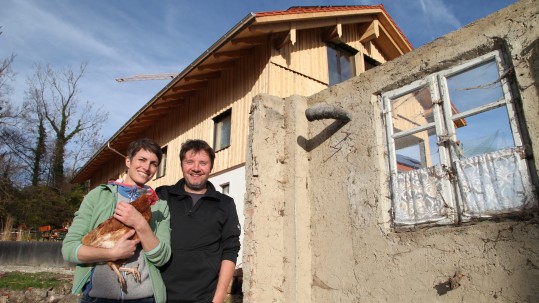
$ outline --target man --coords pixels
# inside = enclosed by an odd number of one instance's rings
[[[170,240],[169,212],[166,201],[162,200],[151,206],[152,215],[149,224],[144,218],[141,213],[130,204],[143,193],[154,192],[151,188],[145,184],[152,179],[162,158],[161,148],[152,140],[144,138],[134,141],[129,145],[125,162],[127,172],[124,180],[112,181],[107,184],[100,185],[87,194],[75,216],[63,243],[62,254],[66,261],[76,263],[72,292],[76,294],[82,292],[79,302],[129,302],[146,303],[155,302],[162,303],[166,302],[166,290],[158,268],[168,262],[171,253]],[[83,237],[89,232],[111,216],[134,229],[117,241],[112,243],[110,248],[86,246],[81,243]],[[128,259],[123,268],[137,268],[140,274],[140,279],[132,276],[124,276],[126,283],[125,289],[118,282],[118,278],[105,262]],[[138,239],[131,238],[136,233]]]
[[[203,140],[189,140],[182,145],[180,153],[181,166],[183,178],[174,185],[160,187],[156,190],[160,198],[168,201],[171,217],[171,238],[172,256],[168,264],[161,268],[163,279],[166,285],[168,301],[176,303],[222,303],[232,278],[240,246],[239,237],[241,231],[235,204],[233,199],[216,191],[215,187],[208,180],[215,158],[215,154],[212,148]]]

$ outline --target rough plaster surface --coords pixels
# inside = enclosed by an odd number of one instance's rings
[[[539,157],[539,96],[537,83],[539,68],[538,18],[539,6],[536,1],[524,0],[346,82],[309,97],[295,96],[285,99],[262,95],[256,97],[251,108],[249,154],[246,167],[247,180],[244,264],[244,302],[539,302],[539,219],[508,221],[486,221],[463,226],[447,226],[397,233],[390,229],[388,213],[390,202],[383,123],[376,95],[412,82],[429,74],[460,63],[499,48],[508,55],[514,67],[514,77],[518,85],[517,102],[522,109],[521,121],[528,134],[529,155],[535,174]],[[345,124],[331,120],[307,122],[302,110],[318,103],[334,104],[350,112],[353,120]],[[447,286],[453,281],[461,286],[447,292]]]

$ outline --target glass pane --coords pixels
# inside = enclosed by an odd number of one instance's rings
[[[496,62],[494,60],[447,78],[448,87],[452,110],[453,114],[466,111],[480,106],[498,101],[503,99],[503,92],[499,78]]]
[[[433,105],[429,88],[427,87],[423,87],[419,89],[397,98],[391,101],[393,125],[396,130],[402,131],[412,129],[425,124],[433,122],[433,110],[432,112]]]
[[[338,61],[337,57],[338,57],[336,50],[330,47],[327,47],[328,61],[329,84],[330,86],[341,82],[340,74],[339,72],[338,65]]]
[[[351,73],[350,58],[347,56],[341,53],[340,57],[341,75],[341,82],[347,80],[351,78]]]
[[[230,146],[231,118],[231,114],[229,113],[215,120],[215,150],[217,151]]]
[[[397,165],[398,172],[404,172],[414,170],[439,164],[439,154],[436,137],[433,129],[432,129],[395,139],[395,145]],[[430,131],[432,134],[428,135]]]
[[[465,118],[463,126],[456,128],[457,141],[459,152],[459,158],[466,157],[466,158],[488,153],[499,150],[515,146],[508,118],[507,108],[505,106]]]
[[[353,72],[351,64],[352,56],[341,50],[333,48],[329,46],[327,48],[328,65],[329,83],[330,86],[344,81],[349,79],[353,76]]]
[[[222,131],[221,129],[222,134],[222,138],[221,147],[224,148],[229,146],[230,144],[231,124],[231,116],[229,115],[223,119],[222,124]]]

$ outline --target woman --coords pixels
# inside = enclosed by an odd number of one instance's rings
[[[160,200],[151,207],[152,216],[149,224],[143,217],[130,203],[135,200],[143,193],[154,191],[146,183],[151,180],[157,170],[162,157],[161,148],[152,140],[144,138],[131,143],[128,149],[126,161],[127,173],[124,181],[114,181],[99,186],[88,193],[77,212],[63,242],[62,253],[66,261],[76,263],[72,293],[77,294],[82,292],[80,302],[135,302],[139,303],[166,302],[166,290],[158,268],[167,263],[171,256],[170,241],[170,217],[166,201]],[[111,216],[133,229],[110,248],[91,247],[81,243],[82,238],[89,232]],[[128,258],[128,261],[121,267],[136,268],[140,274],[140,280],[124,272],[125,287],[118,283],[118,278],[105,262]],[[131,239],[136,232],[138,239]]]

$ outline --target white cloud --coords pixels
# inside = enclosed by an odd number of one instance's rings
[[[428,19],[430,24],[436,26],[442,26],[446,24],[450,26],[454,29],[458,29],[462,26],[461,23],[442,0],[419,0],[423,14]]]

